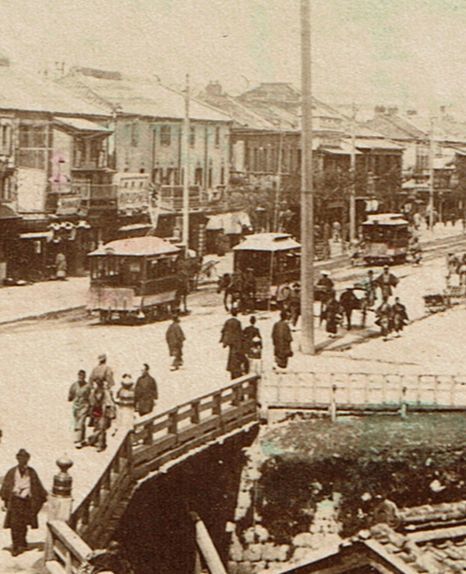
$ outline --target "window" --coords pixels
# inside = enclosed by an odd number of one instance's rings
[[[11,150],[10,149],[10,133],[11,135],[10,126],[8,125],[2,125],[1,127],[0,138],[0,149],[3,154],[9,154]]]
[[[26,167],[40,169],[45,169],[46,165],[47,135],[46,125],[42,124],[37,125],[28,123],[22,123],[19,127],[19,144],[18,165],[21,167]]]
[[[133,122],[131,125],[131,145],[132,147],[136,147],[138,146],[139,138],[139,127],[137,122]]]
[[[224,166],[221,167],[220,178],[220,184],[223,185],[224,185],[225,181],[225,170]]]
[[[9,177],[3,177],[5,178],[0,178],[0,201],[10,201],[12,198],[12,183]]]
[[[199,167],[195,169],[195,171],[194,184],[197,185],[202,186],[203,182],[203,169]]]
[[[165,126],[161,126],[160,133],[160,144],[163,146],[170,146],[171,144],[171,126],[169,125],[163,125]]]
[[[195,127],[190,127],[190,134],[189,139],[190,147],[194,147],[195,146],[196,132]]]
[[[219,147],[220,145],[220,127],[216,127],[215,130],[215,147]]]

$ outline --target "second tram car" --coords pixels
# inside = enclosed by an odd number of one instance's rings
[[[401,214],[395,213],[385,213],[369,216],[367,221],[362,224],[363,245],[362,252],[362,256],[366,264],[384,264],[401,263],[405,262],[409,250],[410,234],[408,226],[408,222]]]

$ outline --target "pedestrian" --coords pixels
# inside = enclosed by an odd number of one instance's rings
[[[243,335],[241,322],[237,317],[238,311],[235,307],[231,311],[231,317],[225,322],[221,332],[220,342],[224,348],[228,347],[229,351],[226,370],[230,372],[231,380],[240,377],[243,373],[244,362],[243,353]]]
[[[291,287],[291,291],[289,301],[290,320],[293,330],[295,330],[301,313],[301,291],[299,282],[294,282]]]
[[[244,329],[243,334],[247,347],[251,343],[254,338],[262,339],[260,331],[256,325],[256,317],[252,314],[249,321],[249,325]]]
[[[72,409],[74,429],[74,444],[77,449],[82,448],[85,437],[86,420],[90,412],[90,405],[91,387],[86,380],[86,374],[84,370],[78,370],[78,380],[72,384],[69,390],[68,397],[68,401],[72,403]]]
[[[395,337],[401,337],[401,332],[409,320],[407,312],[405,305],[401,303],[399,297],[395,297],[394,303],[392,307],[392,313],[393,329],[396,333]]]
[[[112,436],[116,435],[120,428],[132,428],[134,416],[134,383],[130,374],[126,373],[122,376],[121,384],[116,394],[116,399],[115,401],[118,406],[117,411],[117,416],[114,422],[114,429],[112,433]],[[127,407],[131,407],[131,416],[129,421],[125,414],[127,411]]]
[[[282,311],[289,312],[289,307],[291,291],[290,284],[287,282],[283,282],[277,289],[276,299],[277,307]]]
[[[183,363],[183,344],[185,340],[185,336],[180,324],[180,319],[178,315],[174,313],[173,319],[166,332],[166,340],[168,345],[170,357],[173,357],[173,362],[170,370],[178,370]]]
[[[158,398],[158,393],[157,384],[154,378],[150,374],[150,368],[148,364],[144,363],[141,375],[138,379],[135,386],[135,393],[134,397],[135,401],[135,409],[141,417],[152,412],[155,406],[155,402]]]
[[[218,280],[217,293],[221,294],[222,290],[224,295],[223,298],[223,304],[226,311],[229,311],[228,303],[228,299],[231,298],[231,292],[232,278],[229,273],[224,273],[222,277]]]
[[[63,252],[59,252],[56,257],[55,261],[56,275],[56,279],[61,280],[66,280],[67,270],[67,262],[66,257]]]
[[[367,277],[362,283],[364,289],[366,294],[367,304],[368,308],[372,308],[374,305],[376,297],[376,289],[377,285],[374,279],[373,270],[368,270]]]
[[[387,341],[392,328],[392,309],[387,300],[383,300],[381,304],[376,311],[376,319],[375,324],[379,326],[381,330],[381,335],[383,336],[383,340]]]
[[[375,281],[375,284],[380,288],[383,301],[388,301],[389,297],[393,294],[393,290],[399,282],[398,278],[394,274],[390,272],[388,265],[385,265],[382,272]]]
[[[255,374],[260,376],[262,372],[262,338],[259,336],[255,336],[251,341],[248,348],[247,357],[249,364],[249,373]]]
[[[176,296],[175,294],[176,304],[179,312],[182,312],[186,314],[190,312],[189,311],[187,305],[187,297],[190,291],[190,279],[186,263],[182,262],[178,268],[177,279]],[[183,311],[181,308],[183,305]]]
[[[111,389],[114,385],[114,378],[113,371],[107,363],[107,358],[106,354],[100,354],[98,357],[98,365],[92,369],[89,380],[89,384],[94,385],[97,380],[102,380],[107,388]]]
[[[242,295],[241,299],[242,303],[242,313],[255,312],[256,296],[256,281],[254,273],[252,268],[248,268],[245,273],[242,282]]]
[[[4,528],[11,530],[12,546],[12,555],[16,556],[27,550],[28,546],[26,538],[28,525],[34,529],[38,528],[37,516],[47,498],[47,493],[34,469],[28,466],[30,455],[25,449],[21,448],[16,455],[18,465],[8,470],[3,480],[0,492],[0,496],[3,502],[3,508],[6,512]]]
[[[286,369],[288,365],[288,360],[293,354],[291,347],[292,337],[291,331],[288,322],[288,313],[283,309],[280,313],[280,319],[273,325],[272,334],[272,340],[274,348],[274,355],[277,369]]]
[[[353,311],[359,307],[359,301],[355,295],[352,287],[347,287],[345,291],[341,294],[339,302],[342,310],[346,318],[346,327],[348,331],[352,329],[352,324],[351,320]]]
[[[336,298],[335,292],[333,289],[329,297],[326,308],[326,330],[329,334],[330,338],[334,338],[337,336],[338,326],[341,321],[341,308]]]
[[[106,438],[106,434],[111,425],[111,421],[116,417],[116,409],[109,391],[106,387],[103,379],[95,379],[95,386],[92,390],[90,397],[91,414],[94,428],[94,432],[89,436],[87,440],[83,441],[83,446],[88,445],[96,447],[97,452],[101,452],[105,450],[107,446]]]
[[[327,303],[329,300],[330,295],[334,288],[334,284],[332,280],[328,271],[324,270],[321,272],[321,276],[316,285],[316,290],[321,303],[320,310],[320,325],[325,320]]]

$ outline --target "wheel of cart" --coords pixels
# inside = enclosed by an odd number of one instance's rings
[[[426,309],[429,313],[434,313],[444,311],[451,305],[450,300],[448,294],[444,293],[433,293],[425,295],[423,298]]]

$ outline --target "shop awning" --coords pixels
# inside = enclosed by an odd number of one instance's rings
[[[44,231],[40,232],[29,232],[20,234],[20,239],[51,239],[52,237],[52,232],[48,231]]]
[[[58,118],[55,120],[56,124],[66,127],[74,131],[82,132],[95,133],[109,134],[113,131],[109,128],[89,120],[81,118]]]
[[[20,217],[13,209],[6,205],[1,205],[0,203],[0,220],[15,220],[20,219]]]

